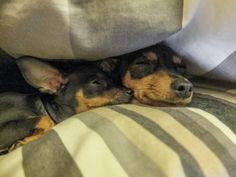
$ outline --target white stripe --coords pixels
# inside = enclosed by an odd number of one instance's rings
[[[189,152],[194,158],[198,163],[202,171],[206,177],[213,177],[220,176],[225,177],[229,176],[227,171],[224,166],[224,165],[214,153],[197,137],[190,131],[177,121],[170,115],[160,110],[146,107],[134,106],[135,105],[131,105],[127,106],[124,106],[125,109],[134,110],[140,114],[150,119],[156,123],[161,127],[170,135]]]
[[[89,128],[82,122],[78,119],[74,118],[70,118],[65,121],[54,128],[60,137],[68,151],[74,159],[76,163],[81,171],[83,176],[90,177],[129,177],[126,173],[105,143],[101,137],[95,132]]]
[[[96,109],[92,111],[95,112],[100,115],[113,122],[126,137],[138,148],[156,164],[162,171],[165,175],[167,177],[185,177],[185,174],[183,170],[182,164],[178,155],[174,150],[163,142],[133,120],[129,119],[124,115],[120,113],[107,108],[104,112],[105,108],[101,109]]]
[[[200,109],[194,108],[187,108],[190,110],[193,112],[194,112],[200,115],[206,119],[216,127],[228,138],[236,145],[236,136],[232,130],[220,121],[213,115],[207,112]]]
[[[23,177],[25,176],[22,164],[23,159],[22,154],[22,148],[18,148],[18,149],[6,155],[2,156],[0,156],[0,177]]]

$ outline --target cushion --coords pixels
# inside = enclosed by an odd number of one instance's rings
[[[236,134],[236,100],[235,91],[232,86],[224,87],[211,83],[211,87],[207,88],[203,81],[195,90],[193,102],[187,107],[160,107],[140,106],[128,104],[104,107],[96,109],[76,115],[57,125],[43,137],[36,141],[22,147],[9,154],[0,157],[0,176],[15,177],[27,176],[44,177],[60,176],[71,177],[75,176],[94,177],[105,177],[148,176],[153,177],[162,176],[175,177],[194,176],[211,177],[209,176],[219,177],[236,176]]]

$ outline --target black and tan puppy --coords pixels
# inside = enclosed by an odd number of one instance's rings
[[[115,58],[108,59],[98,62],[98,66],[100,66],[105,72],[110,73],[110,77],[113,77],[113,80],[119,80],[120,84],[124,85],[124,86],[133,90],[134,92],[134,97],[140,102],[145,104],[162,106],[160,105],[185,105],[191,102],[193,93],[193,86],[189,80],[185,77],[187,73],[186,66],[181,57],[180,57],[172,50],[169,47],[159,44],[148,48]]]
[[[29,84],[37,88],[42,92],[50,93],[52,94],[31,94],[9,93],[0,93],[0,149],[4,151],[19,145],[24,144],[39,138],[55,124],[64,120],[72,115],[97,107],[105,105],[125,103],[129,102],[132,97],[132,91],[128,89],[117,87],[115,87],[103,71],[93,64],[81,64],[65,78],[59,71],[59,70],[44,62],[31,58],[24,58],[17,61],[19,67],[24,77]]]

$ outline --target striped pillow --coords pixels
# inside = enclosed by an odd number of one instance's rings
[[[76,115],[60,124],[40,139],[23,147],[7,155],[0,157],[0,177],[53,177],[77,177],[81,176],[88,177],[179,177],[189,176],[198,177],[236,177],[236,138],[235,134],[236,130],[236,97],[232,89],[230,92],[214,89],[207,89],[202,86],[195,89],[196,93],[192,104],[186,108],[171,108],[169,107],[161,108],[131,105],[127,104],[100,108],[87,112]]]

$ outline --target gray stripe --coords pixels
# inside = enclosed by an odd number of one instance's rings
[[[139,124],[149,131],[155,136],[159,138],[161,140],[178,154],[182,163],[185,173],[187,177],[202,177],[204,176],[202,171],[197,162],[185,148],[180,144],[164,130],[157,124],[151,120],[133,111],[128,110],[117,106],[113,106],[109,108],[111,109],[127,116],[138,123]]]
[[[215,116],[226,125],[233,131],[236,133],[236,105],[227,101],[217,98],[207,95],[205,95],[197,93],[198,94],[194,94],[194,97],[191,104],[189,106],[201,109]]]
[[[227,138],[221,133],[218,130],[218,135],[220,134],[220,137],[217,138],[210,133],[209,130],[213,126],[209,127],[205,126],[205,128],[204,128],[191,119],[197,120],[204,119],[199,115],[191,111],[185,110],[179,111],[177,111],[181,109],[171,109],[161,108],[161,110],[169,114],[184,126],[196,136],[203,142],[207,145],[209,149],[211,149],[224,165],[230,175],[230,176],[234,177],[236,174],[236,162],[233,156],[235,156],[236,152],[236,148],[234,144]],[[228,148],[225,147],[227,144],[222,144],[218,141],[221,136],[221,141],[227,139],[228,146]],[[207,125],[209,126],[209,122]],[[203,122],[206,123],[206,121]]]
[[[187,119],[191,118],[193,120],[206,131],[208,131],[210,135],[215,137],[218,142],[225,147],[230,154],[232,158],[236,161],[236,155],[235,157],[236,151],[236,147],[234,143],[221,131],[215,126],[207,120],[202,116],[192,111],[185,109],[181,109],[180,111],[184,113],[186,115],[192,115]]]
[[[205,77],[206,77],[219,80],[223,80],[232,82],[236,82],[236,69],[235,71],[236,65],[236,49],[232,54],[221,63],[215,68],[206,74],[205,73]]]
[[[123,168],[129,176],[142,177],[165,177],[164,173],[142,152],[133,144],[129,141],[125,135],[110,121],[101,116],[100,115],[93,112],[88,112],[82,116],[78,118],[89,127],[101,135],[101,136],[117,159]]]
[[[224,81],[220,81],[207,78],[199,77],[195,77],[191,79],[192,84],[193,83],[195,87],[202,88],[211,89],[225,92],[226,91],[231,89],[235,89],[236,87],[236,83],[232,83]]]
[[[62,141],[54,130],[50,130],[48,134],[39,139],[39,140],[23,146],[23,166],[25,174],[26,177],[82,177],[82,175],[79,169],[71,156],[68,152]]]

